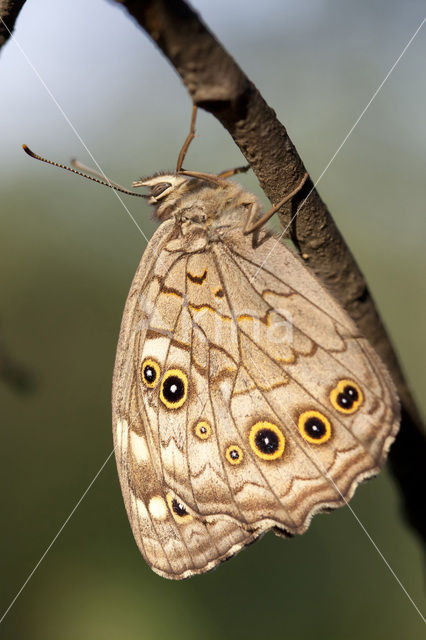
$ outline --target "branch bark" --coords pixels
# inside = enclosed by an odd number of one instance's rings
[[[161,50],[178,72],[194,103],[214,115],[231,135],[251,166],[268,198],[275,203],[297,186],[304,175],[305,168],[283,125],[277,119],[275,113],[266,103],[256,88],[197,15],[183,0],[115,0],[123,5]],[[425,476],[426,440],[421,420],[389,338],[383,325],[364,277],[320,196],[309,179],[295,207],[309,194],[292,228],[292,236],[302,256],[316,275],[329,289],[358,325],[385,362],[398,389],[402,405],[401,430],[389,456],[392,472],[401,492],[407,519],[426,543],[426,514],[422,507]],[[294,211],[288,209],[281,214],[281,224],[286,228]]]
[[[20,11],[26,0],[0,0],[0,48],[6,43],[14,29],[15,23]]]

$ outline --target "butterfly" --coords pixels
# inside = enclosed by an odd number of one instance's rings
[[[267,226],[268,220],[286,203],[291,203],[307,182],[307,174],[295,190],[264,214],[257,198],[229,178],[249,167],[211,174],[181,169],[188,147],[194,137],[196,112],[193,108],[190,132],[179,154],[176,172],[156,174],[133,183],[133,187],[145,187],[160,225],[149,242],[132,283],[123,314],[113,378],[113,424],[114,446],[122,493],[136,543],[151,568],[164,578],[183,579],[210,570],[271,530],[284,538],[305,532],[314,514],[346,505],[361,482],[379,473],[399,427],[399,403],[393,382],[377,354],[341,306],[295,254]],[[76,173],[82,173],[37,156],[24,144],[24,150],[33,157]],[[112,188],[139,196],[111,182]]]
[[[399,425],[399,405],[393,383],[382,362],[344,310],[294,253],[264,226],[270,216],[297,193],[301,186],[264,216],[257,198],[227,178],[240,170],[215,175],[182,170],[182,162],[194,132],[195,114],[191,131],[180,154],[176,173],[159,173],[135,182],[132,186],[148,188],[155,215],[161,223],[148,245],[133,280],[124,310],[116,358],[113,387],[113,428],[116,457],[123,497],[136,543],[152,569],[165,578],[181,579],[210,570],[270,530],[284,537],[305,532],[314,514],[347,504],[359,483],[379,472]]]

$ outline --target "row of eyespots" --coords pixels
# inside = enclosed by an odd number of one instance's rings
[[[167,408],[172,409],[178,409],[185,403],[188,393],[188,379],[185,373],[179,369],[169,369],[164,374],[161,382],[160,393],[160,399]],[[161,375],[161,370],[159,364],[154,360],[149,358],[144,361],[142,368],[142,376],[144,384],[149,388],[153,389],[157,384]]]
[[[249,443],[254,453],[263,460],[273,460],[283,456],[285,445],[285,438],[278,426],[270,422],[260,421],[251,427],[249,435]],[[169,369],[164,375],[161,383],[160,394],[160,399],[167,408],[174,409],[181,407],[187,399],[188,391],[188,380],[186,374],[178,369]],[[298,419],[298,428],[303,438],[311,444],[323,444],[330,439],[332,432],[330,421],[326,416],[315,410],[302,412]],[[363,402],[363,393],[357,384],[350,380],[342,379],[330,393],[330,400],[334,408],[342,413],[349,414],[354,413]],[[154,359],[146,359],[143,364],[143,380],[147,387],[154,388],[160,379],[161,373],[159,364]],[[239,445],[230,445],[225,452],[225,457],[229,463],[234,465],[242,463],[243,453]],[[211,434],[211,426],[205,421],[200,421],[194,426],[194,434],[201,440],[207,440]]]
[[[261,421],[256,423],[251,427],[248,438],[251,449],[262,460],[271,461],[282,457],[285,449],[285,437],[280,429],[276,424],[266,421]],[[332,432],[330,421],[324,415],[317,411],[306,411],[299,416],[298,427],[303,438],[311,444],[323,444],[330,439]],[[243,461],[244,455],[243,450],[236,444],[230,444],[225,451],[225,458],[232,465],[238,465]],[[204,420],[197,423],[194,427],[194,432],[197,437],[202,440],[208,439],[212,432],[211,426]]]
[[[249,433],[249,444],[254,453],[263,460],[272,460],[282,457],[285,447],[285,438],[279,427],[273,423],[265,421],[259,421],[252,426]],[[311,444],[320,445],[331,439],[332,431],[330,420],[321,412],[314,410],[304,411],[299,417],[297,425],[302,437]],[[340,411],[346,413],[354,413],[363,401],[363,395],[358,385],[350,380],[341,380],[330,395],[333,406]],[[227,447],[225,454],[227,461],[233,465],[241,464],[243,457],[243,453],[240,447],[234,444]],[[205,420],[195,424],[194,432],[203,441],[211,435],[211,427]]]
[[[265,421],[261,421],[254,424],[251,428],[249,434],[249,444],[256,455],[262,459],[267,460],[273,460],[279,458],[283,455],[285,446],[285,438],[279,427],[275,424]],[[240,445],[232,444],[225,449],[225,457],[228,462],[233,465],[239,465],[243,460],[244,455]],[[194,434],[201,440],[207,440],[210,436],[213,430],[207,421],[203,420],[196,423],[194,427]]]
[[[186,374],[179,369],[169,369],[163,376],[160,392],[160,399],[168,409],[178,409],[185,403],[188,393],[188,380]],[[360,388],[353,380],[341,379],[332,390],[329,395],[332,406],[342,414],[351,414],[358,410],[364,399]],[[329,439],[331,431],[329,420],[317,412],[305,412],[299,419],[298,426],[303,436],[310,442],[320,443]],[[160,365],[154,360],[149,358],[144,361],[142,368],[144,384],[149,388],[155,387],[161,375]],[[277,455],[275,451],[269,451],[263,452],[261,448],[253,446],[254,439],[250,435],[252,450],[259,451],[264,455],[259,455],[264,459],[273,459],[281,456],[282,452]],[[272,431],[276,432],[277,426],[272,424]],[[277,450],[281,447],[277,443]],[[304,418],[307,420],[306,425]]]
[[[285,448],[285,437],[280,429],[276,424],[266,421],[261,421],[256,423],[251,427],[248,438],[251,449],[259,458],[268,461],[275,460],[283,456]],[[330,438],[332,433],[330,421],[324,415],[317,411],[306,411],[299,416],[298,427],[301,434],[306,441],[312,444],[323,444]],[[243,460],[244,455],[240,446],[233,444],[227,447],[225,451],[225,458],[231,465],[239,465]],[[200,440],[207,440],[212,432],[212,427],[204,420],[195,424],[194,433]]]

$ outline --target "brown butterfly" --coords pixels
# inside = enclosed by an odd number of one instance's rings
[[[394,386],[380,359],[346,313],[293,252],[264,227],[267,221],[302,185],[263,216],[257,198],[226,178],[241,170],[214,175],[181,170],[183,159],[194,133],[195,111],[191,131],[179,156],[177,172],[160,174],[135,182],[133,186],[150,188],[150,201],[161,224],[147,246],[129,292],[123,316],[113,381],[113,424],[116,458],[124,500],[137,545],[154,571],[167,578],[180,579],[208,571],[272,528],[283,537],[305,532],[314,513],[345,505],[361,481],[378,473],[399,427],[399,405]]]

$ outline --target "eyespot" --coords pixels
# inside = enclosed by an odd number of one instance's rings
[[[175,520],[180,523],[189,521],[193,519],[193,517],[188,511],[183,503],[172,495],[173,494],[168,493],[166,497],[169,508]]]
[[[160,377],[161,371],[159,364],[155,360],[148,358],[143,362],[142,369],[142,378],[145,385],[149,388],[154,388],[156,385]]]
[[[236,445],[233,444],[228,447],[225,452],[225,456],[228,462],[233,465],[237,465],[241,463],[243,459],[243,453],[240,447]]]
[[[209,438],[211,434],[211,427],[209,423],[205,421],[201,421],[196,424],[194,428],[194,432],[197,437],[202,440],[205,440]]]
[[[186,401],[188,389],[188,380],[186,374],[182,371],[178,369],[170,369],[164,374],[161,385],[160,399],[167,408],[174,409],[180,408],[184,403]]]
[[[356,383],[348,379],[341,379],[330,393],[330,400],[334,408],[338,411],[345,414],[352,414],[360,407],[364,400],[362,391]]]
[[[285,437],[277,425],[266,421],[261,421],[256,423],[251,427],[249,435],[249,442],[252,449],[257,456],[265,460],[273,460],[282,456],[285,448]]]
[[[298,422],[298,427],[303,438],[308,442],[314,444],[322,444],[329,440],[331,436],[331,425],[329,420],[321,413],[317,411],[306,411],[300,415]]]
[[[172,186],[171,183],[165,182],[161,183],[159,183],[152,186],[151,187],[151,196],[155,198],[155,199],[159,199],[160,196],[165,196],[165,191],[169,189]]]

